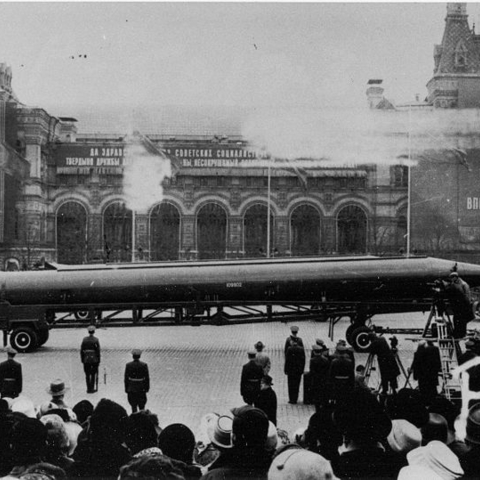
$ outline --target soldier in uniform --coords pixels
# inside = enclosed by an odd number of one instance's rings
[[[95,331],[95,327],[91,324],[88,328],[89,335],[83,339],[81,346],[81,360],[84,366],[84,370],[86,377],[87,393],[93,393],[97,391],[98,387],[98,370],[101,356],[99,339],[94,335]]]
[[[299,343],[297,339],[293,338],[286,350],[285,356],[284,373],[287,375],[289,404],[296,404],[298,399],[301,380],[304,371],[306,359],[305,358],[305,351],[303,345]]]
[[[17,398],[22,391],[23,385],[22,367],[20,363],[14,360],[17,351],[10,347],[6,347],[7,356],[7,360],[0,363],[0,393],[2,397]]]
[[[132,409],[132,414],[140,410],[144,410],[147,402],[147,393],[149,392],[150,384],[149,372],[148,365],[144,362],[140,361],[141,354],[141,350],[135,348],[132,352],[133,361],[126,364],[124,379],[125,387],[125,391],[128,397],[128,401]]]
[[[252,350],[248,352],[249,361],[242,367],[240,391],[242,397],[245,402],[250,405],[253,405],[257,399],[260,391],[260,382],[264,375],[264,370],[256,361],[256,352]]]
[[[291,329],[291,334],[286,340],[284,350],[286,356],[286,354],[288,349],[292,344],[295,340],[295,343],[303,348],[304,346],[302,338],[298,336],[299,327],[297,326],[291,326],[290,331]]]

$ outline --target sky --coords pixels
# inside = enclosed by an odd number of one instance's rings
[[[433,74],[433,47],[441,42],[446,12],[446,3],[275,3],[85,2],[1,2],[0,7],[0,61],[9,64],[13,71],[12,87],[22,103],[67,115],[67,105],[177,105],[321,107],[328,106],[366,107],[365,89],[370,78],[384,79],[385,95],[396,102],[412,100],[418,93],[423,100],[427,93],[426,84]],[[470,3],[467,8],[470,22],[480,24],[480,4]]]

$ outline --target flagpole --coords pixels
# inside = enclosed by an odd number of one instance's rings
[[[132,253],[131,262],[134,263],[135,261],[135,232],[136,214],[135,209],[132,209]]]
[[[271,236],[270,228],[270,224],[271,202],[271,163],[272,159],[270,158],[268,162],[267,179],[267,239],[266,254],[266,258],[270,258],[270,234]]]
[[[407,172],[408,176],[407,189],[407,239],[406,252],[406,256],[408,259],[410,255],[411,237],[411,105],[409,106],[408,121],[408,161]]]

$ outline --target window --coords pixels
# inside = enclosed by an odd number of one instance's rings
[[[460,68],[465,67],[467,66],[468,62],[468,51],[463,41],[460,41],[457,45],[455,49],[455,66]]]

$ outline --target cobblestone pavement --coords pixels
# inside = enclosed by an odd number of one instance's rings
[[[123,384],[124,366],[131,358],[131,348],[141,348],[143,352],[142,359],[150,365],[151,389],[146,407],[158,415],[161,427],[177,422],[186,423],[196,434],[201,416],[209,412],[228,413],[230,409],[243,404],[239,391],[241,367],[247,360],[247,351],[259,340],[264,342],[272,363],[271,373],[278,399],[278,426],[288,431],[292,435],[298,428],[306,426],[314,408],[301,402],[296,405],[288,404],[286,377],[283,373],[283,348],[291,323],[274,322],[266,323],[221,326],[203,325],[155,326],[96,329],[102,348],[102,360],[100,368],[99,392],[87,395],[82,365],[80,361],[79,347],[82,339],[87,334],[86,329],[52,329],[48,343],[36,352],[16,355],[22,364],[24,373],[24,394],[32,399],[37,406],[49,399],[46,390],[51,380],[62,378],[70,388],[65,399],[70,406],[87,397],[94,404],[104,397],[109,398],[121,404],[130,412]],[[307,351],[307,371],[311,346],[317,338],[322,338],[332,348],[338,339],[343,337],[349,321],[341,320],[335,328],[335,341],[328,338],[329,324],[310,321],[298,321],[299,334],[304,340]],[[426,315],[417,314],[380,316],[375,317],[375,323],[384,326],[404,326],[422,328],[426,320]],[[416,346],[411,337],[399,335],[399,353],[404,367],[409,368]],[[356,354],[357,362],[365,362],[368,357],[364,354]],[[371,382],[375,382],[376,373],[372,372]],[[400,378],[400,387],[405,380]]]

